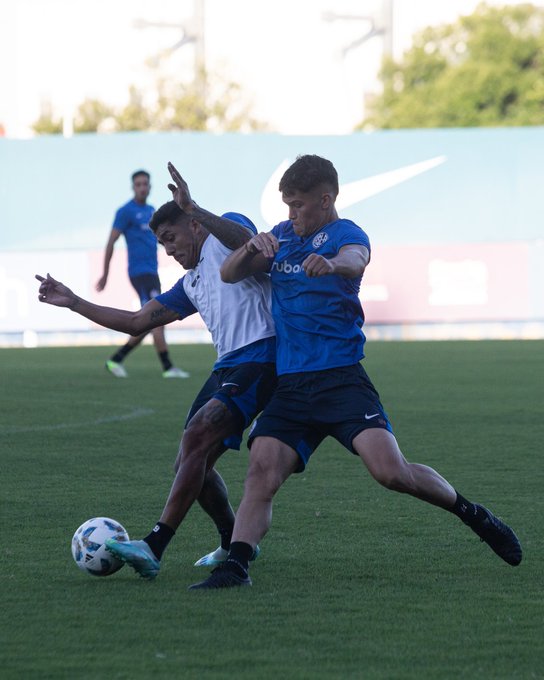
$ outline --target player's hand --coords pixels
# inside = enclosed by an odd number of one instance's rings
[[[313,253],[307,257],[302,264],[302,268],[308,277],[318,277],[328,275],[334,273],[334,265],[331,261],[315,253]]]
[[[61,307],[73,307],[79,298],[67,287],[62,283],[57,281],[48,274],[45,278],[39,275],[34,276],[40,283],[38,299],[41,302]]]
[[[268,259],[273,259],[278,251],[279,249],[279,243],[277,239],[273,234],[262,232],[251,238],[244,246],[247,252],[251,254],[256,254],[260,253]]]
[[[107,280],[107,275],[103,275],[97,282],[95,286],[96,291],[100,292],[104,290],[106,286]]]
[[[196,205],[191,197],[187,183],[181,176],[179,172],[171,162],[168,162],[168,170],[175,184],[168,183],[168,187],[172,193],[172,198],[183,211],[187,214],[191,214],[195,206]]]

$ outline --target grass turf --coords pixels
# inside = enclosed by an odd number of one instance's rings
[[[544,432],[542,362],[544,342],[369,343],[365,366],[379,389],[406,457],[434,466],[467,497],[487,505],[514,526],[526,551],[521,566],[513,569],[500,560],[452,515],[379,487],[356,459],[330,439],[323,443],[305,473],[290,478],[276,498],[272,528],[262,544],[262,554],[252,568],[253,588],[216,592],[188,592],[185,587],[208,573],[191,564],[218,544],[213,526],[198,507],[193,508],[164,557],[162,573],[154,583],[143,582],[128,567],[108,578],[87,577],[71,562],[70,539],[77,526],[92,516],[105,515],[121,521],[135,539],[147,533],[160,514],[172,477],[171,471],[185,415],[215,356],[210,346],[174,346],[175,363],[192,371],[191,380],[163,380],[152,347],[144,346],[127,360],[128,380],[114,379],[102,367],[108,348],[0,349],[2,383],[0,435],[2,455],[2,678],[385,678],[542,678],[542,542],[537,521],[543,516],[541,451]],[[248,454],[244,444],[241,453],[228,452],[218,464],[236,506],[240,498]]]

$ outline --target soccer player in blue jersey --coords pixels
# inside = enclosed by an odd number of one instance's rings
[[[149,173],[144,170],[138,170],[131,175],[134,197],[117,210],[113,224],[104,253],[103,273],[96,285],[96,290],[101,292],[106,286],[115,243],[123,234],[126,242],[128,258],[128,273],[131,284],[136,291],[142,306],[161,292],[160,280],[158,274],[157,239],[149,228],[149,222],[154,212],[153,206],[147,203],[151,187]],[[151,330],[155,347],[162,366],[163,376],[167,378],[188,378],[190,374],[174,366],[171,361],[163,326]],[[126,343],[105,364],[107,370],[117,377],[126,378],[128,374],[123,364],[124,359],[140,344],[148,333],[144,333],[137,336],[131,336]]]
[[[313,452],[326,436],[332,436],[361,459],[373,477],[386,488],[411,495],[455,514],[510,565],[518,565],[522,557],[521,546],[513,531],[484,507],[466,500],[431,467],[408,462],[400,451],[389,420],[375,388],[361,365],[365,340],[363,329],[364,316],[358,294],[363,273],[370,260],[370,242],[364,231],[351,221],[339,218],[335,206],[338,189],[338,174],[330,161],[313,155],[299,156],[282,177],[279,188],[289,211],[289,219],[275,226],[271,232],[258,234],[229,256],[222,267],[222,279],[236,284],[246,278],[270,272],[272,283],[272,311],[276,327],[278,389],[250,432],[250,461],[243,498],[237,512],[230,550],[226,561],[204,581],[193,585],[192,590],[251,585],[248,569],[250,557],[270,526],[273,496],[290,475],[303,470]]]
[[[233,286],[221,281],[220,266],[227,256],[257,232],[253,223],[243,215],[231,213],[218,217],[198,207],[191,198],[187,185],[173,166],[168,164],[175,185],[169,185],[175,199],[162,206],[151,219],[150,226],[165,249],[187,272],[172,289],[146,303],[141,310],[134,312],[103,307],[81,299],[65,286],[51,277],[35,276],[40,282],[39,301],[57,306],[66,307],[103,326],[136,335],[199,312],[211,334],[218,356],[210,376],[197,396],[188,415],[175,465],[176,475],[160,519],[144,539],[120,543],[113,541],[107,546],[111,552],[129,564],[144,578],[153,579],[158,575],[163,552],[196,499],[214,521],[221,537],[221,544],[216,550],[200,559],[196,565],[214,565],[226,559],[234,522],[234,513],[228,501],[226,486],[214,467],[217,460],[228,448],[239,449],[243,431],[268,401],[276,384],[275,359],[275,331],[270,308],[271,285],[269,275],[253,277]]]

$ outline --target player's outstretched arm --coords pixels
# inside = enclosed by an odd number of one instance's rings
[[[60,307],[65,307],[104,327],[134,336],[139,335],[156,327],[164,325],[179,318],[178,314],[168,309],[155,300],[150,301],[141,309],[136,312],[112,308],[94,304],[78,296],[66,286],[47,274],[46,278],[37,274],[35,277],[40,283],[38,298],[40,302]]]
[[[168,187],[172,193],[173,199],[184,212],[192,217],[229,249],[234,250],[241,246],[250,239],[253,234],[249,229],[238,223],[210,212],[198,206],[192,198],[187,184],[173,164],[169,161],[168,170],[174,183],[169,183]]]
[[[229,255],[221,267],[221,277],[224,282],[231,283],[235,283],[252,275],[270,270],[271,262],[279,248],[279,243],[275,236],[271,233],[259,233],[242,246]]]

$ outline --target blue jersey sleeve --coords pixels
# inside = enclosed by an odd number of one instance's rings
[[[117,230],[124,233],[128,226],[129,220],[129,214],[125,207],[125,205],[117,210],[112,227]]]
[[[361,245],[367,248],[370,254],[370,243],[368,235],[357,225],[349,220],[340,220],[338,224],[340,226],[337,244],[339,249],[344,246],[354,244]]]
[[[178,313],[181,320],[197,312],[197,310],[192,303],[186,293],[184,287],[184,277],[182,277],[170,290],[157,296],[155,299],[164,306]]]
[[[258,233],[256,227],[252,221],[244,215],[239,213],[233,212],[226,212],[221,216],[230,220],[240,224],[245,227],[250,229],[254,234]]]

